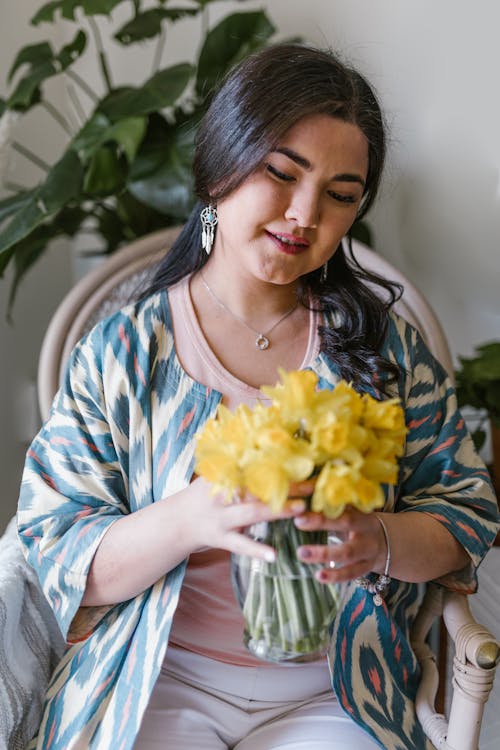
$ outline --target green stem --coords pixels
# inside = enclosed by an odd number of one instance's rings
[[[204,6],[201,16],[201,40],[205,40],[208,32],[209,22],[209,13],[208,6]]]
[[[30,188],[12,181],[6,181],[2,183],[5,189],[14,193],[25,192],[31,189]]]
[[[278,638],[280,647],[286,652],[288,649],[288,643],[286,639],[287,626],[288,622],[287,612],[282,590],[280,584],[281,579],[277,576],[272,579],[274,587],[274,597],[276,609],[276,622],[277,626],[275,632]]]
[[[95,104],[98,102],[99,98],[95,92],[88,85],[74,70],[66,69],[65,74],[79,86]]]
[[[100,68],[108,93],[112,90],[113,87],[109,68],[98,26],[94,19],[90,16],[88,16],[88,21],[92,31],[98,53]]]
[[[164,48],[166,41],[166,33],[163,26],[156,45],[153,59],[152,68],[152,75],[154,75],[159,69]]]
[[[22,155],[34,164],[44,171],[48,173],[50,170],[50,166],[29,149],[18,142],[13,140],[12,144],[12,148]]]
[[[247,581],[245,599],[243,605],[243,614],[248,623],[252,623],[252,631],[254,627],[256,619],[256,614],[258,610],[258,602],[259,594],[258,587],[260,575],[257,572],[252,570],[252,564],[250,558],[243,563],[245,567],[245,572],[242,577]],[[247,571],[245,566],[249,566]]]
[[[263,541],[277,549],[277,558],[274,564],[240,558],[240,578],[245,582],[242,606],[247,636],[262,654],[263,658],[278,659],[281,650],[285,660],[317,652],[323,646],[329,624],[337,609],[337,587],[323,585],[314,578],[315,566],[310,566],[298,560],[296,552],[301,544],[326,544],[326,532],[302,532],[289,520],[279,520],[268,524],[268,533]]]
[[[261,576],[260,583],[261,583],[260,600],[260,619],[259,624],[261,626],[265,642],[269,649],[272,645],[272,625],[273,605],[272,590],[269,577]]]
[[[42,101],[41,104],[46,110],[55,120],[71,138],[73,134],[68,122],[64,116],[60,114],[58,110],[50,102],[46,101]]]
[[[75,89],[71,84],[67,84],[67,89],[68,95],[70,99],[76,114],[76,116],[82,126],[86,121],[86,115],[84,111]]]

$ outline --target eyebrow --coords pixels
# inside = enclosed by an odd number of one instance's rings
[[[281,153],[289,158],[298,165],[308,171],[312,169],[311,163],[305,158],[292,149],[285,147],[278,147],[273,150],[276,153]],[[354,183],[359,183],[364,188],[366,183],[360,175],[352,173],[340,173],[331,177],[331,181],[340,181]]]

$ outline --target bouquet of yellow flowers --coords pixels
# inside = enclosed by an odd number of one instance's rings
[[[332,519],[341,515],[348,504],[368,513],[384,505],[383,484],[395,484],[398,476],[398,458],[402,455],[406,430],[403,411],[397,398],[379,401],[368,394],[360,394],[348,383],[340,381],[333,390],[317,390],[318,378],[311,370],[280,372],[281,383],[260,390],[272,402],[269,406],[259,401],[253,410],[242,404],[233,412],[220,405],[216,419],[209,420],[197,438],[196,472],[212,483],[215,492],[222,492],[230,503],[236,492],[247,491],[279,511],[288,498],[290,483],[316,477],[309,508]],[[300,544],[327,544],[327,531],[312,532],[300,531],[290,518],[257,525],[253,535],[277,549],[277,559],[272,563],[233,556],[233,580],[246,622],[244,641],[254,654],[270,660],[303,660],[313,658],[324,649],[329,625],[338,605],[338,587],[319,583],[314,577],[314,566],[301,563],[294,552]]]

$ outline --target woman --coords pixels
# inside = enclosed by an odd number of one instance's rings
[[[496,534],[496,506],[484,467],[474,453],[445,373],[429,354],[416,332],[388,310],[398,294],[392,286],[365,273],[344,253],[343,238],[374,201],[383,166],[385,143],[381,112],[368,83],[329,54],[297,45],[278,45],[244,61],[223,83],[199,129],[194,170],[199,204],[141,300],[103,321],[77,346],[50,417],[29,451],[20,504],[20,533],[28,558],[37,571],[70,645],[52,679],[40,731],[33,748],[239,748],[415,748],[427,746],[412,706],[419,674],[408,641],[408,630],[419,604],[418,583],[435,579],[468,593],[476,588],[475,570]],[[241,642],[243,623],[229,584],[229,553],[234,552],[269,559],[274,551],[242,535],[244,526],[275,517],[256,497],[228,506],[211,496],[206,481],[193,475],[194,438],[221,400],[232,408],[239,402],[255,403],[260,385],[276,383],[278,367],[315,369],[323,387],[334,387],[340,376],[378,397],[401,396],[409,430],[398,490],[381,513],[364,515],[349,509],[336,522],[305,511],[301,497],[311,492],[310,482],[294,485],[283,517],[294,516],[302,529],[325,528],[346,534],[344,545],[300,548],[302,559],[323,565],[319,578],[325,582],[348,582],[347,594],[334,624],[329,673],[325,661],[287,666],[264,664],[245,652]],[[377,607],[371,591],[355,582],[358,576],[388,574],[393,578],[384,606]],[[373,293],[373,284],[384,287],[386,304]]]

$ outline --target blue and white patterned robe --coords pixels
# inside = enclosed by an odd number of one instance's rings
[[[166,291],[122,310],[98,324],[74,349],[65,378],[49,418],[29,449],[19,505],[19,533],[29,562],[37,570],[47,598],[70,645],[52,676],[39,733],[30,746],[47,750],[129,750],[132,746],[164,657],[186,566],[185,560],[137,598],[110,607],[80,608],[89,566],[102,537],[116,519],[187,487],[194,469],[194,435],[215,412],[222,395],[194,381],[183,371],[175,352],[168,298]],[[453,533],[468,552],[472,561],[468,569],[448,578],[445,584],[468,593],[475,589],[475,569],[495,536],[497,508],[486,470],[474,452],[444,370],[431,357],[416,331],[393,315],[383,351],[403,368],[396,390],[404,403],[409,431],[395,506],[386,510],[430,512]],[[386,606],[374,607],[372,597],[351,583],[335,621],[330,657],[334,689],[344,709],[388,750],[429,748],[416,718],[413,704],[419,670],[408,642],[408,629],[419,605],[419,587],[393,580]],[[313,365],[323,387],[331,389],[339,378],[334,365],[321,353]]]

